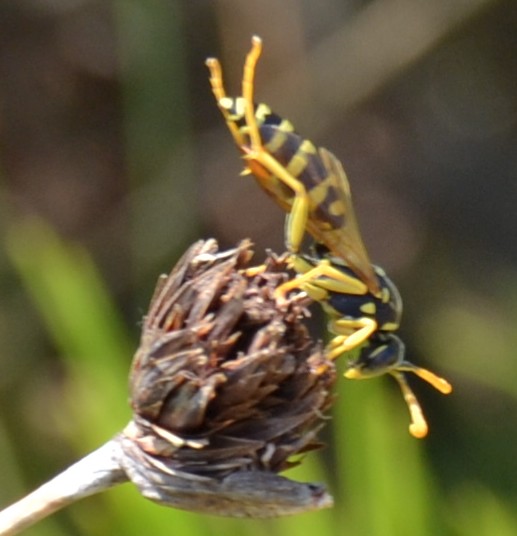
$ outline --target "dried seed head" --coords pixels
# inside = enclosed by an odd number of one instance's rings
[[[126,472],[148,498],[177,507],[224,515],[266,517],[331,506],[331,498],[322,487],[294,482],[276,474],[298,463],[292,457],[320,446],[315,436],[325,421],[324,414],[333,401],[330,390],[335,378],[334,365],[325,356],[319,346],[312,343],[302,322],[306,304],[298,298],[289,298],[282,304],[275,302],[273,290],[287,279],[284,260],[270,256],[262,268],[248,268],[252,253],[248,240],[228,252],[219,252],[215,241],[209,240],[192,245],[168,277],[160,278],[144,322],[141,343],[134,359],[130,381],[133,420],[124,432],[122,443],[127,456]]]

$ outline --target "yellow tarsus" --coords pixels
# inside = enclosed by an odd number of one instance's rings
[[[222,75],[222,70],[221,66],[219,62],[216,58],[207,58],[205,63],[208,68],[210,72],[210,83],[215,97],[218,102],[227,97],[224,87]]]
[[[224,86],[221,63],[215,58],[207,58],[205,63],[209,70],[210,74],[210,81],[211,87],[219,108],[236,143],[240,148],[244,141],[238,127],[237,126],[230,116],[228,108],[224,105],[224,101],[228,99]]]
[[[263,148],[256,120],[254,106],[254,80],[256,65],[261,54],[262,50],[262,40],[257,36],[252,36],[252,48],[248,54],[245,61],[242,85],[242,94],[245,104],[245,120],[249,130],[249,135],[252,149],[255,150]]]

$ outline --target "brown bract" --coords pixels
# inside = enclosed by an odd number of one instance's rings
[[[130,380],[133,419],[122,435],[126,472],[147,498],[176,507],[224,515],[265,517],[288,514],[332,505],[331,498],[321,486],[294,482],[276,474],[298,463],[293,457],[320,446],[316,436],[325,421],[325,413],[332,402],[331,388],[335,378],[334,366],[311,340],[303,323],[307,300],[298,296],[279,304],[274,297],[274,289],[286,280],[285,260],[270,255],[262,269],[248,268],[252,253],[248,240],[229,251],[219,252],[215,240],[194,243],[169,275],[160,278],[144,322],[141,343],[134,359]]]

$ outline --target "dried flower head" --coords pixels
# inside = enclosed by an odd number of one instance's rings
[[[333,502],[322,486],[295,482],[276,474],[298,463],[292,457],[321,446],[316,437],[325,419],[324,414],[332,402],[330,390],[335,378],[334,366],[311,340],[303,323],[306,301],[293,297],[280,305],[273,296],[274,289],[286,280],[284,260],[270,256],[263,267],[248,268],[252,253],[248,240],[228,252],[219,252],[215,241],[209,240],[192,246],[169,275],[160,278],[144,322],[141,343],[133,363],[130,382],[133,419],[123,433],[124,470],[147,498],[172,506],[223,515],[265,517],[288,514],[330,506]]]

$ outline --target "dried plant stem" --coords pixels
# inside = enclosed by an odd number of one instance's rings
[[[113,486],[128,481],[127,476],[120,466],[121,450],[119,440],[115,439],[108,442],[67,469],[57,476],[17,502],[0,512],[0,536],[8,536],[16,534],[58,510],[82,498],[105,490]]]

